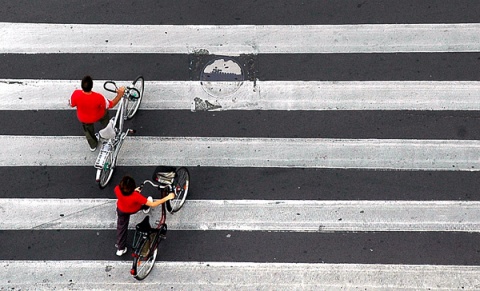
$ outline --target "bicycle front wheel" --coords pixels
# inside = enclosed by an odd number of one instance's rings
[[[134,81],[132,84],[135,89],[138,90],[139,96],[131,97],[130,96],[127,100],[127,108],[126,113],[127,119],[131,119],[136,113],[140,105],[141,101],[143,97],[144,89],[144,80],[143,76],[138,76]]]
[[[115,151],[111,151],[108,155],[102,168],[103,169],[99,169],[96,171],[99,171],[98,180],[97,179],[98,184],[101,189],[105,188],[110,180],[111,180],[115,166]]]
[[[142,280],[146,278],[149,274],[153,268],[156,259],[157,253],[157,248],[155,248],[155,249],[150,256],[142,256],[141,254],[137,257],[134,258],[133,269],[134,275],[135,273],[134,278],[138,280]]]
[[[169,212],[172,213],[176,212],[181,209],[181,208],[185,202],[186,198],[188,194],[190,179],[190,175],[188,169],[183,166],[176,171],[174,180],[173,185],[174,186],[175,198],[166,202],[166,207]]]

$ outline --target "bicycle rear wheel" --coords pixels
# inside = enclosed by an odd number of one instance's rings
[[[133,267],[134,278],[138,280],[142,280],[146,278],[152,270],[155,263],[156,258],[158,249],[155,246],[155,250],[148,256],[144,256],[140,254],[139,256],[134,258]]]
[[[102,169],[97,170],[100,171],[99,176],[97,173],[97,181],[100,188],[101,189],[105,188],[111,179],[115,168],[116,166],[116,162],[118,154],[123,142],[124,137],[120,137],[120,139],[113,142],[112,148],[110,152],[108,154],[103,165]]]
[[[114,151],[113,151],[108,154],[108,155],[102,168],[103,169],[99,169],[96,171],[99,171],[99,176],[97,172],[98,181],[97,179],[98,184],[101,189],[105,188],[108,183],[111,179],[115,166]]]
[[[176,194],[175,198],[166,202],[166,207],[169,212],[172,213],[176,212],[181,209],[181,208],[185,202],[186,198],[188,194],[190,179],[188,168],[182,167],[176,170],[174,181],[173,183],[175,194]]]
[[[139,96],[137,96],[133,98],[128,98],[127,101],[127,108],[126,113],[127,119],[131,119],[136,113],[140,105],[141,101],[143,97],[144,89],[144,80],[143,76],[138,76],[133,82],[132,84],[134,88],[138,90]],[[131,90],[134,91],[136,90]]]

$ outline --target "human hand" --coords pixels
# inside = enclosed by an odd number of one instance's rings
[[[136,189],[135,187],[135,191],[140,192],[142,191],[142,188],[141,187],[137,187]]]
[[[122,86],[117,89],[117,93],[124,94],[125,88],[126,87]]]
[[[167,197],[168,200],[174,199],[175,197],[175,195],[172,191]]]

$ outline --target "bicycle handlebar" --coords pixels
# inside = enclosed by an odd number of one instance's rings
[[[111,81],[106,81],[104,84],[104,89],[110,92],[116,93],[118,89],[118,87],[117,87],[115,82]],[[115,89],[112,89],[107,86],[110,84],[112,84],[113,85]]]
[[[155,188],[161,189],[170,188],[171,190],[171,185],[166,185],[156,184],[150,180],[146,180],[139,186],[141,190],[147,182],[149,184]]]
[[[127,86],[125,89],[125,91],[124,96],[128,96],[131,100],[137,100],[139,97],[140,99],[140,91],[136,88],[132,86]],[[104,89],[108,91],[113,93],[117,93],[118,87],[114,81],[106,81],[104,84]]]
[[[146,183],[148,183],[154,187],[156,188],[160,188],[160,185],[155,184],[151,181],[149,180],[145,180],[140,186],[141,190],[143,188]]]

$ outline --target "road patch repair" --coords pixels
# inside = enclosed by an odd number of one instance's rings
[[[199,81],[199,84],[207,95],[209,99],[194,96],[194,107],[191,111],[202,111],[217,110],[222,108],[222,103],[227,101],[235,102],[235,94],[242,86],[246,82],[250,81],[254,83],[253,90],[255,90],[257,72],[255,64],[255,55],[242,55],[234,57],[230,56],[212,55],[205,50],[200,50],[190,55],[189,68],[191,81]]]

